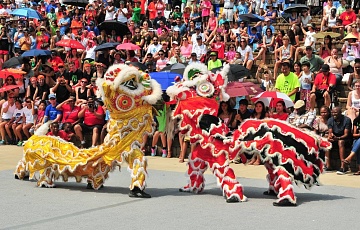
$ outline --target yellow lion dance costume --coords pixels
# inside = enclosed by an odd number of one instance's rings
[[[87,149],[79,149],[74,145],[59,138],[45,135],[48,129],[48,124],[44,125],[28,140],[24,146],[24,152],[23,159],[19,161],[15,173],[15,178],[22,179],[27,176],[37,179],[37,186],[50,187],[55,187],[54,181],[62,177],[63,181],[67,181],[69,177],[75,177],[77,182],[81,182],[82,178],[87,178],[88,183],[96,190],[100,188],[108,177],[108,173],[112,171],[124,161],[128,163],[128,168],[131,174],[130,197],[152,197],[144,191],[146,184],[147,171],[146,173],[147,161],[139,147],[143,141],[143,135],[153,133],[152,125],[153,121],[152,110],[152,104],[155,104],[161,97],[162,92],[159,84],[145,73],[139,72],[136,68],[118,64],[110,67],[105,74],[105,78],[96,80],[98,86],[105,104],[110,113],[110,119],[107,126],[108,133],[103,144],[93,148]]]

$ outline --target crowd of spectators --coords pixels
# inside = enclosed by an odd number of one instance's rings
[[[32,0],[0,0],[0,70],[6,61],[29,50],[40,49],[51,51],[51,56],[24,58],[19,68],[25,72],[23,80],[10,75],[0,80],[1,87],[17,84],[21,87],[1,92],[1,103],[0,144],[15,144],[22,146],[24,139],[29,138],[40,125],[48,121],[53,121],[49,135],[55,135],[70,141],[79,140],[81,147],[94,146],[102,142],[108,115],[99,98],[95,79],[103,77],[108,66],[116,63],[139,62],[147,67],[146,72],[160,71],[169,64],[205,62],[209,70],[220,67],[227,63],[241,65],[250,70],[264,90],[277,90],[287,94],[295,103],[295,111],[289,114],[283,102],[277,103],[275,111],[268,109],[259,101],[251,111],[247,109],[248,102],[241,100],[239,111],[232,110],[229,103],[221,103],[219,116],[232,128],[236,128],[244,119],[251,117],[258,119],[269,117],[286,120],[300,128],[310,129],[338,144],[342,164],[339,173],[344,173],[349,162],[356,153],[359,164],[358,143],[347,159],[344,147],[351,137],[357,138],[360,102],[360,57],[359,40],[360,18],[357,14],[359,2],[303,0],[151,0],[126,1],[114,0],[90,0],[88,4],[81,7],[63,4],[57,0],[36,1]],[[339,108],[334,106],[331,113],[329,107],[334,104],[341,80],[346,73],[349,77],[348,84],[349,93],[347,107],[347,116],[339,115]],[[98,28],[100,23],[114,19],[127,25],[129,32],[121,36],[115,29],[109,33]],[[130,42],[139,46],[140,50],[126,50],[108,49],[95,52],[96,47],[109,42],[126,43]],[[10,14],[17,8],[31,8],[39,12],[44,20],[21,18]],[[78,40],[86,49],[59,48],[56,43],[64,39]],[[294,3],[306,3],[311,9],[284,13],[287,6]],[[263,17],[263,21],[252,23],[241,19],[242,14],[253,13]],[[315,34],[326,31],[340,33],[337,37],[325,36],[319,47]],[[288,30],[275,30],[275,24],[280,17],[287,22]],[[266,67],[267,53],[275,57],[274,68]],[[323,14],[320,24],[313,22],[311,16]],[[91,143],[87,143],[83,133],[91,133]],[[343,43],[340,56],[335,46],[339,42]],[[320,117],[316,118],[316,106],[320,108]],[[251,164],[261,164],[258,158]],[[331,168],[327,159],[327,170]],[[170,156],[163,152],[163,156]],[[257,71],[252,67],[257,66]]]

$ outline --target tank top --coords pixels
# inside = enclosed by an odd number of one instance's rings
[[[87,100],[87,94],[88,88],[84,88],[86,89],[82,92],[81,93],[81,88],[78,88],[78,98],[81,99]]]
[[[289,43],[288,45],[285,49],[284,45],[281,50],[282,58],[282,60],[288,59],[290,56],[290,49],[291,45]]]
[[[351,107],[358,108],[360,108],[360,99],[356,99],[354,93],[354,91],[352,91],[352,102]]]
[[[327,22],[328,20],[328,27],[332,27],[336,25],[336,17],[333,19],[331,19],[331,15],[329,15],[328,18]]]

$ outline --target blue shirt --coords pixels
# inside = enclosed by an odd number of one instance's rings
[[[49,4],[46,8],[46,12],[49,13],[50,13],[50,12],[52,8],[56,9],[57,7],[56,3],[55,5]]]
[[[56,109],[56,105],[54,108],[51,104],[47,106],[45,110],[45,116],[49,117],[48,118],[47,120],[55,120],[57,116],[57,115],[61,115],[62,114],[61,111]]]
[[[87,26],[86,28],[88,31],[89,32],[93,31],[94,32],[97,37],[100,33],[99,29],[95,26],[94,27],[92,31],[90,27],[91,26]]]
[[[265,25],[262,29],[262,35],[266,35],[266,31],[268,27],[266,26]],[[274,26],[270,25],[269,27],[274,35],[275,32],[275,30]]]
[[[69,17],[64,18],[60,19],[60,24],[67,23],[69,23],[65,26],[64,24],[64,26],[60,26],[60,34],[63,35],[65,34],[66,29],[70,27],[70,25],[71,21]]]
[[[248,10],[249,8],[247,4],[245,3],[242,5],[240,2],[238,6],[234,6],[234,10],[235,12],[238,11],[238,15],[244,14],[248,14]]]

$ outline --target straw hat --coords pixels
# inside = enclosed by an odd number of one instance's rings
[[[349,33],[344,39],[343,37],[344,40],[351,39],[358,39],[358,37],[357,37],[351,33]]]

